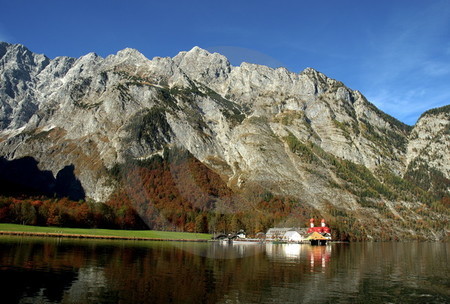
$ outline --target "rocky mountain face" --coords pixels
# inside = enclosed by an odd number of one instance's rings
[[[450,159],[449,155],[450,141],[450,105],[425,112],[420,118],[410,134],[407,150],[407,157],[406,161],[407,167],[406,175],[412,179],[418,184],[428,191],[437,192],[442,196],[448,195],[449,190],[449,185],[446,181],[450,178]]]
[[[235,67],[222,55],[208,52],[197,47],[170,58],[155,58],[150,61],[136,50],[126,49],[104,58],[92,53],[77,59],[65,57],[52,59],[31,52],[23,46],[0,43],[0,156],[5,162],[32,156],[37,161],[39,169],[49,171],[55,176],[64,168],[71,167],[87,198],[100,202],[107,200],[119,185],[109,172],[118,164],[149,160],[156,155],[164,155],[164,149],[179,148],[186,150],[220,176],[234,193],[250,193],[257,187],[276,195],[293,197],[300,204],[307,204],[325,213],[341,211],[354,214],[356,219],[374,218],[382,224],[407,231],[412,236],[432,232],[434,238],[441,238],[449,232],[425,225],[422,232],[407,227],[407,221],[449,221],[449,215],[432,208],[430,203],[450,195],[449,127],[450,110],[446,107],[425,113],[414,127],[407,126],[377,109],[360,92],[349,89],[344,84],[310,68],[296,74],[283,68],[273,69],[263,66],[245,63]],[[366,235],[383,230],[375,225]],[[426,214],[417,213],[417,209],[426,210]]]

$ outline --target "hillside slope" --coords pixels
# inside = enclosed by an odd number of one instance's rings
[[[261,199],[257,194],[288,198],[299,206],[309,206],[325,216],[350,219],[343,229],[365,230],[360,234],[381,239],[390,233],[407,237],[424,237],[443,238],[448,232],[448,213],[442,203],[449,194],[449,168],[448,115],[440,113],[425,114],[413,129],[379,110],[361,94],[311,68],[296,74],[281,68],[276,69],[245,63],[235,68],[221,54],[212,54],[197,47],[171,58],[155,58],[150,61],[136,50],[126,49],[104,59],[92,53],[77,59],[64,57],[52,59],[31,52],[23,46],[0,43],[0,155],[5,163],[31,156],[40,170],[52,172],[54,178],[69,166],[87,198],[104,203],[125,186],[112,172],[118,168],[144,167],[166,151],[185,151],[220,177],[226,186],[246,205],[251,206]],[[422,182],[416,177],[421,174],[437,176]]]

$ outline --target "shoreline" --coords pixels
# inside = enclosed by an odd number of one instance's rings
[[[158,238],[138,237],[116,236],[100,235],[78,234],[61,233],[41,232],[35,232],[13,231],[0,231],[0,235],[25,236],[45,237],[68,238],[91,239],[99,239],[122,240],[147,241],[163,241],[186,242],[208,242],[211,240],[203,239],[180,239]]]

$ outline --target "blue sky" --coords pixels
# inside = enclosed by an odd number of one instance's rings
[[[219,52],[230,58],[232,64],[239,65],[241,60],[275,67],[283,66],[294,72],[299,72],[307,67],[315,68],[328,76],[344,82],[348,87],[361,91],[367,98],[385,112],[408,124],[414,124],[421,113],[428,109],[450,104],[450,1],[444,0],[401,0],[356,1],[352,0],[328,1],[254,1],[250,0],[206,1],[148,1],[90,0],[86,1],[22,0],[0,0],[0,40],[24,45],[34,52],[43,53],[52,58],[59,56],[78,57],[90,52],[106,56],[126,47],[136,48],[150,59],[156,56],[175,56],[179,51],[188,50],[197,45],[205,49]]]

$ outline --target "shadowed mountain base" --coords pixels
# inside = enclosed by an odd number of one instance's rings
[[[25,157],[20,159],[9,161],[0,156],[0,194],[8,196],[23,195],[30,195],[35,196],[40,195],[61,197],[65,197],[76,201],[85,199],[85,192],[80,182],[74,174],[74,165],[68,165],[58,172],[55,179],[51,171],[41,171],[38,167],[38,163],[33,157]]]

